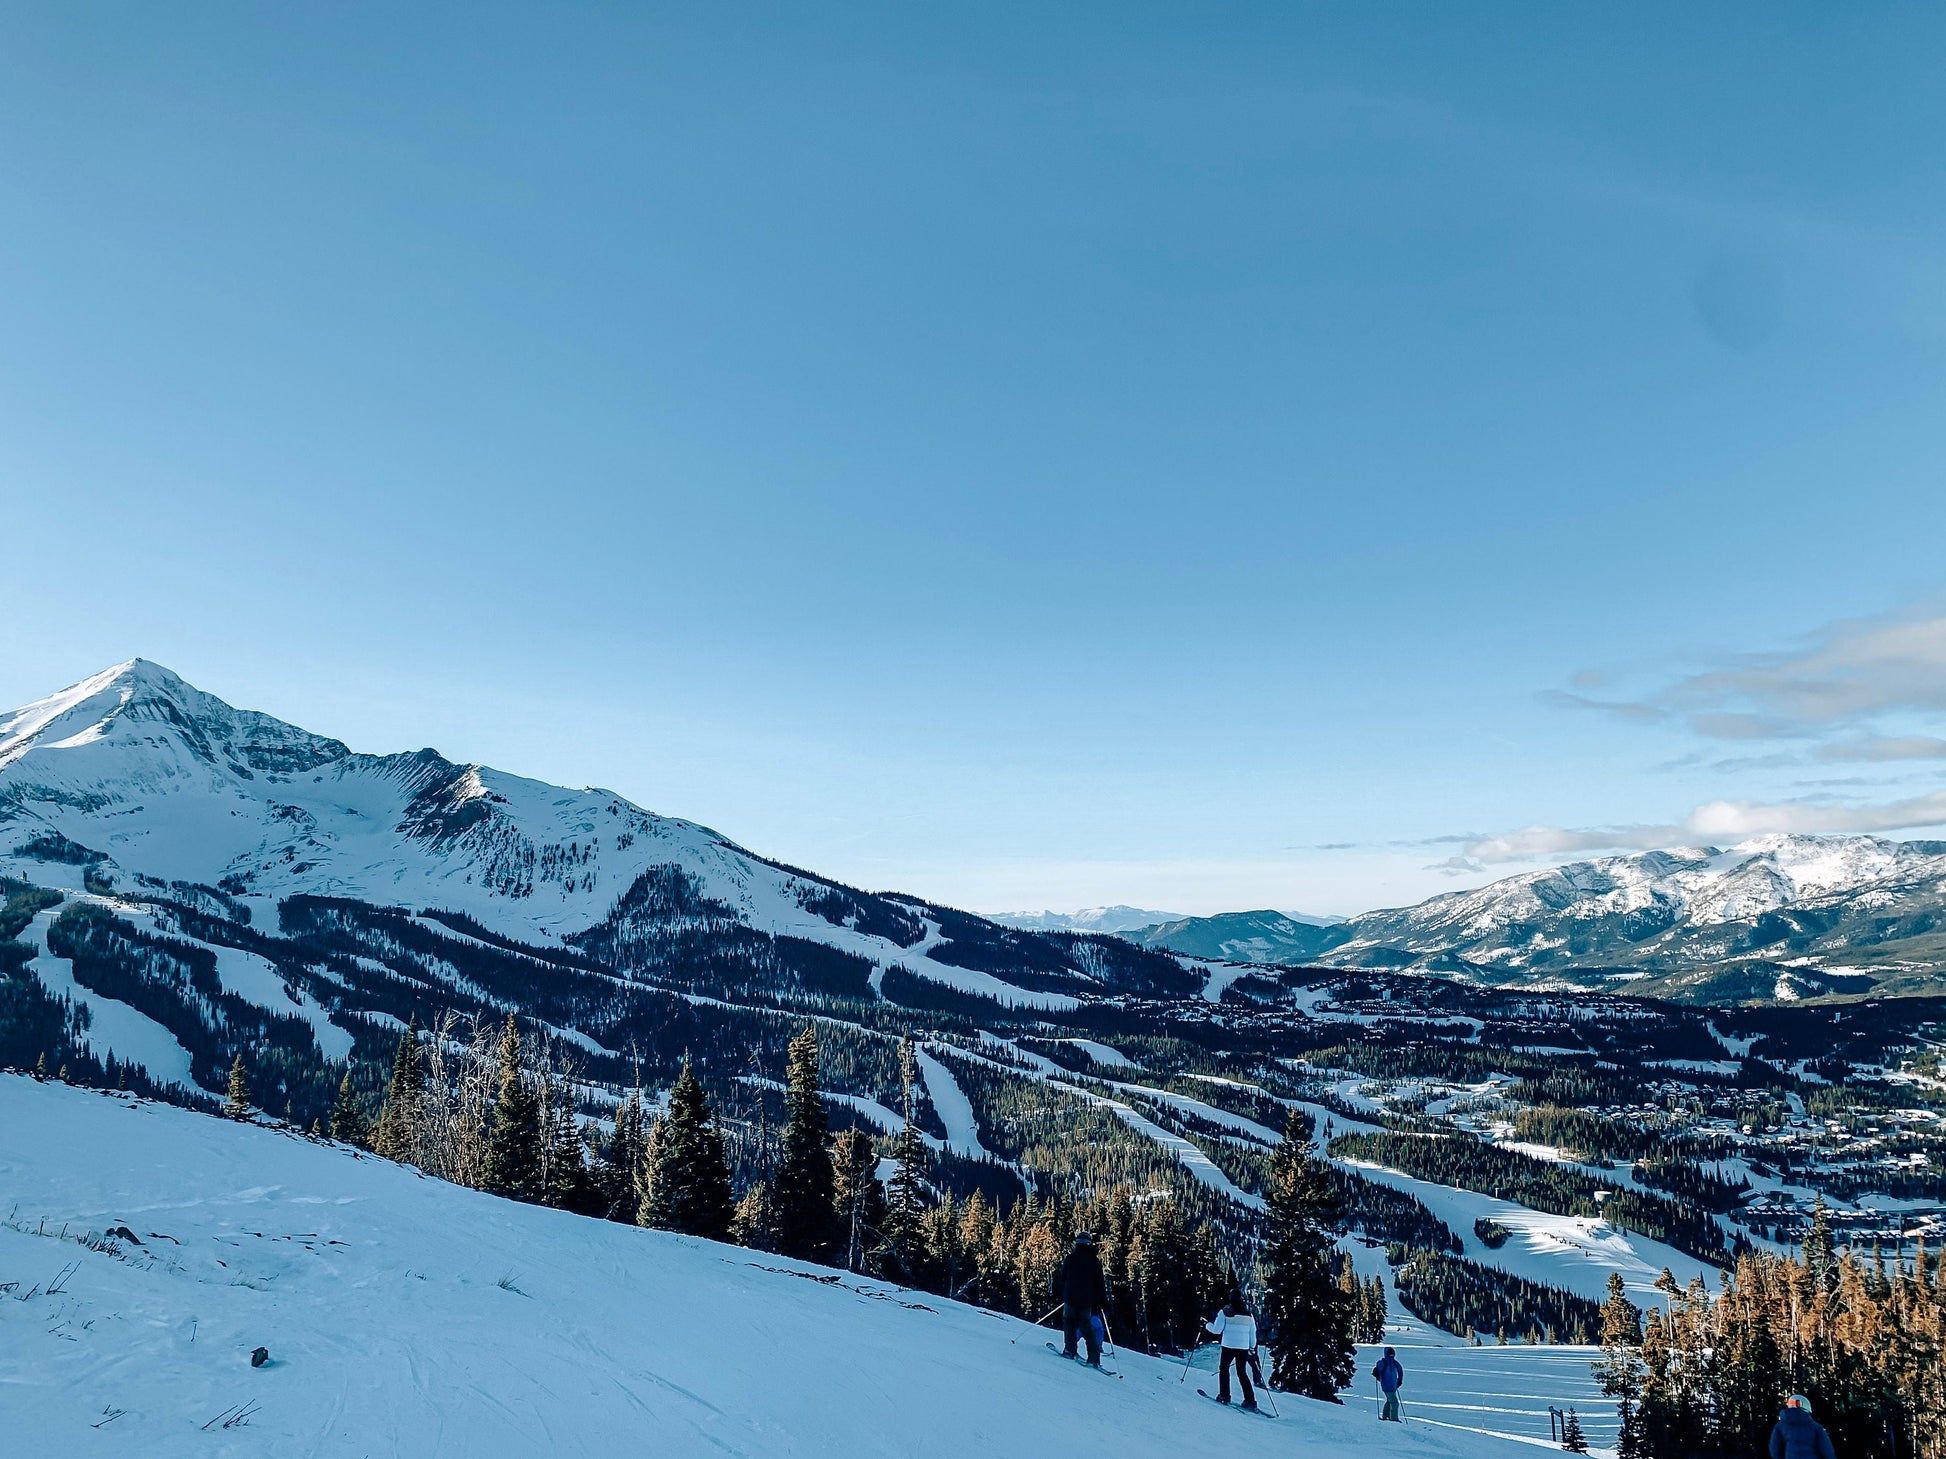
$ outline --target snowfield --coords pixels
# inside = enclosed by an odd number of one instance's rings
[[[886,1456],[970,1459],[1061,1454],[1135,1459],[1211,1452],[1365,1459],[1374,1452],[1507,1459],[1507,1440],[1416,1424],[1381,1430],[1368,1410],[1283,1398],[1277,1423],[1225,1413],[1197,1396],[1175,1363],[1118,1353],[1121,1382],[1060,1362],[1043,1347],[1047,1330],[934,1298],[748,1251],[505,1202],[278,1129],[242,1126],[171,1107],[0,1074],[0,1345],[0,1396],[11,1453],[85,1456],[415,1456]],[[1440,1362],[1526,1351],[1450,1349]],[[116,1225],[131,1228],[140,1244],[99,1237]],[[252,1369],[247,1355],[261,1345],[272,1360]]]

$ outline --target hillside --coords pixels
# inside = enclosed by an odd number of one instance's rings
[[[1377,1434],[1369,1412],[1287,1398],[1277,1423],[1223,1412],[1197,1397],[1174,1363],[1118,1353],[1119,1382],[1061,1363],[1042,1346],[1047,1331],[961,1305],[724,1246],[511,1204],[278,1130],[245,1127],[154,1104],[0,1076],[0,1349],[10,1450],[30,1455],[399,1455],[525,1459],[536,1454],[835,1455],[977,1459],[1040,1453],[1170,1459],[1189,1453],[1263,1454],[1507,1456],[1507,1442],[1448,1430]],[[272,1361],[253,1370],[247,1355],[260,1345]]]

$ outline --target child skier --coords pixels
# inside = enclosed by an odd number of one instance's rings
[[[1243,1410],[1257,1409],[1251,1377],[1257,1343],[1256,1324],[1239,1290],[1233,1290],[1227,1303],[1206,1325],[1206,1330],[1221,1340],[1217,1402],[1230,1403],[1230,1376],[1233,1365],[1241,1388]]]
[[[1382,1420],[1400,1422],[1399,1391],[1404,1376],[1402,1366],[1393,1347],[1386,1346],[1382,1357],[1371,1372],[1377,1381],[1383,1397]]]

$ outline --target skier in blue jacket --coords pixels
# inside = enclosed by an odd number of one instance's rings
[[[1810,1401],[1799,1393],[1789,1397],[1769,1440],[1770,1459],[1837,1459],[1827,1431],[1812,1417]]]
[[[1402,1421],[1399,1406],[1399,1390],[1404,1378],[1403,1368],[1393,1347],[1387,1346],[1381,1358],[1371,1371],[1383,1395],[1383,1406],[1381,1418],[1386,1421]]]

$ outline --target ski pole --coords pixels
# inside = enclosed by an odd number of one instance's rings
[[[1179,1378],[1179,1384],[1185,1380],[1197,1345],[1192,1345],[1186,1349],[1182,1375]]]
[[[1063,1304],[1057,1303],[1055,1307],[1050,1309],[1048,1312],[1036,1320],[1035,1325],[1043,1325],[1047,1323],[1049,1319],[1062,1310]]]
[[[1261,1366],[1258,1364],[1258,1390],[1269,1405],[1273,1419],[1280,1417],[1273,1398],[1271,1396],[1272,1391],[1269,1384],[1263,1380]],[[1253,1350],[1253,1359],[1255,1354]]]

